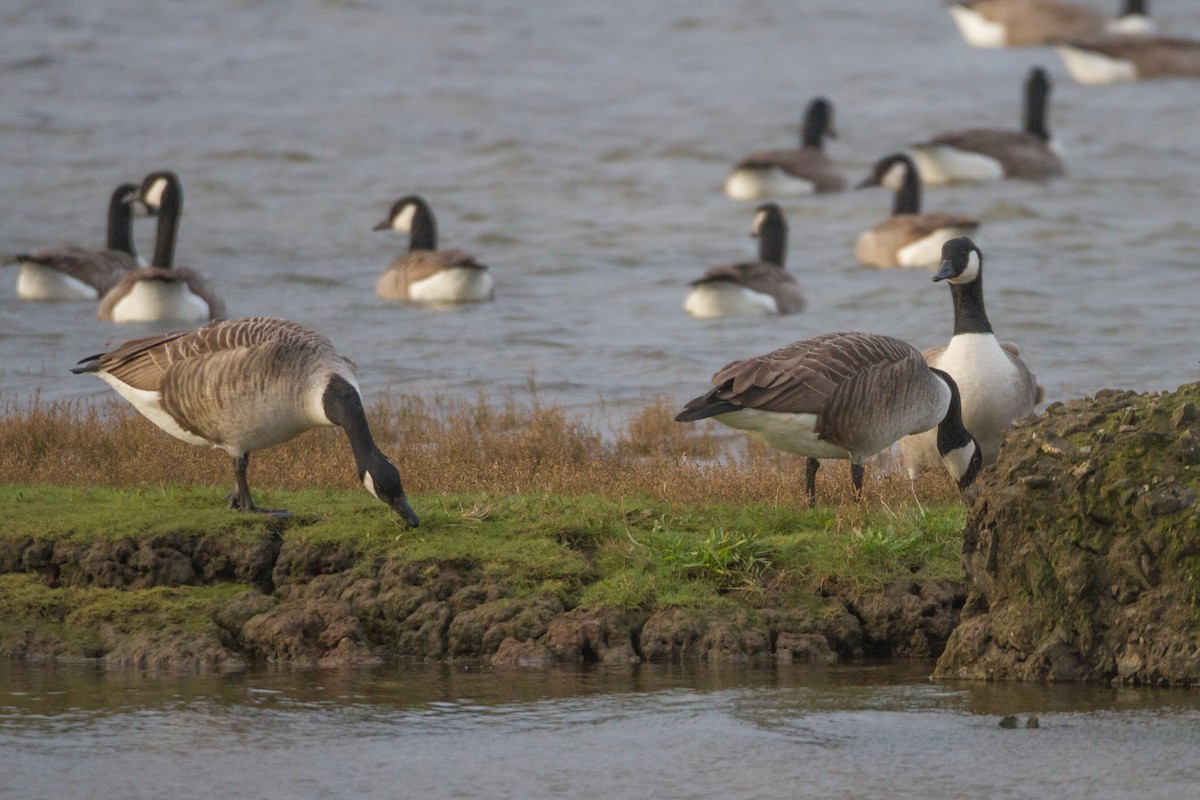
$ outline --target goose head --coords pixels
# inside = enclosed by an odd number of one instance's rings
[[[958,237],[944,243],[942,249],[942,260],[939,271],[933,276],[932,281],[948,280],[951,284],[964,284],[979,280],[982,270],[982,253],[969,237]]]
[[[389,230],[409,233],[409,250],[437,250],[437,235],[435,218],[429,205],[422,197],[414,194],[402,197],[393,204],[387,217],[372,229],[376,231]]]
[[[802,130],[802,146],[809,147],[822,148],[824,137],[837,138],[836,130],[833,126],[833,108],[831,103],[827,98],[817,97],[810,102],[805,112]]]
[[[367,491],[398,513],[409,527],[418,527],[420,522],[419,518],[407,501],[398,469],[381,451],[376,448],[368,458],[365,466],[360,475],[363,484]]]

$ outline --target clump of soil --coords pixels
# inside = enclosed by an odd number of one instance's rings
[[[1187,685],[1200,683],[1200,453],[1200,382],[1162,394],[1104,390],[1089,398],[1054,404],[1042,415],[1021,420],[1007,438],[996,464],[982,474],[964,533],[963,563],[971,588],[959,623],[938,663],[934,677],[951,678],[1041,680],[1109,680],[1126,684]]]

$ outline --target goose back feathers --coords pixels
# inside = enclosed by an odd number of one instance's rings
[[[95,250],[74,246],[63,246],[15,256],[14,261],[21,266],[16,288],[18,297],[25,300],[97,300],[116,284],[124,274],[138,266],[132,238],[132,203],[138,187],[130,183],[123,183],[116,188],[110,197],[108,208],[106,248]]]
[[[162,430],[189,443],[220,448],[233,457],[236,483],[230,507],[255,511],[245,475],[249,452],[280,444],[313,427],[340,425],[348,435],[362,481],[368,490],[414,525],[418,522],[406,500],[397,469],[375,446],[367,424],[352,363],[337,354],[328,338],[298,323],[274,318],[262,317],[214,322],[200,329],[133,338],[111,351],[86,358],[72,371],[96,374]]]
[[[418,195],[408,195],[397,200],[386,219],[375,226],[374,230],[393,230],[409,233],[409,251],[393,262],[377,281],[375,294],[382,299],[437,303],[483,302],[494,298],[494,282],[486,266],[476,261],[470,253],[461,249],[438,250],[436,224],[432,210],[426,201]]]
[[[941,264],[942,243],[950,239],[974,233],[980,225],[978,220],[963,214],[939,213],[921,213],[919,176],[911,160],[905,154],[894,154],[878,161],[874,166],[872,173],[859,187],[883,186],[895,189],[892,216],[862,233],[856,241],[853,254],[861,264],[878,267],[925,267]]]
[[[1153,27],[1145,7],[1145,0],[1125,0],[1118,18],[1110,18],[1095,9],[1061,0],[960,0],[949,5],[948,9],[964,39],[972,46],[983,48],[1026,47],[1057,43],[1066,40],[1120,33],[1138,34],[1147,32]]]
[[[738,162],[726,179],[723,190],[731,199],[742,200],[775,196],[835,192],[843,190],[846,184],[845,178],[824,151],[824,140],[826,136],[834,137],[832,104],[825,98],[819,97],[811,101],[805,112],[801,127],[799,148],[760,151],[750,154]]]
[[[790,314],[804,310],[805,300],[797,283],[784,267],[787,243],[787,223],[778,204],[768,203],[757,208],[751,234],[759,238],[759,260],[713,267],[691,283],[692,289],[685,298],[684,309],[690,315],[703,318],[743,315]]]
[[[855,491],[860,493],[864,460],[907,435],[939,426],[939,443],[947,468],[964,489],[973,479],[978,468],[977,447],[959,417],[958,391],[951,377],[930,369],[916,348],[892,337],[868,333],[825,333],[790,345],[770,353],[731,363],[713,375],[711,391],[688,402],[675,420],[685,422],[708,418],[745,431],[776,448],[808,457],[806,487],[813,500],[818,458],[849,459]]]
[[[1200,41],[1175,37],[1125,35],[1072,41],[1059,44],[1058,51],[1066,67],[1076,81],[1083,84],[1093,84],[1175,77],[1200,78]]]

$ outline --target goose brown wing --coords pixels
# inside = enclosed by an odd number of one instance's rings
[[[101,297],[120,280],[123,275],[139,266],[133,256],[120,250],[93,250],[72,246],[65,246],[45,250],[29,255],[18,256],[18,260],[31,262],[67,275],[92,287]]]

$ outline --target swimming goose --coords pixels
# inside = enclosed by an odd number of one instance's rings
[[[1025,86],[1024,130],[977,128],[944,133],[924,142],[911,146],[922,183],[926,185],[1005,178],[1041,179],[1063,174],[1063,166],[1051,143],[1046,121],[1046,105],[1050,90],[1050,81],[1044,69],[1036,67],[1030,70]]]
[[[846,182],[823,149],[824,136],[837,137],[832,125],[833,113],[832,105],[826,98],[818,97],[811,101],[806,110],[801,128],[800,147],[793,149],[760,151],[750,154],[737,163],[725,181],[723,190],[731,199],[742,200],[774,196],[834,192],[844,190]]]
[[[152,265],[127,272],[103,295],[97,314],[99,320],[115,322],[140,322],[164,320],[183,321],[205,321],[225,316],[225,305],[200,274],[193,270],[173,267],[175,242],[183,199],[181,184],[176,174],[168,171],[158,171],[146,176],[135,199],[157,216],[156,241]]]
[[[384,221],[375,226],[374,230],[392,230],[409,233],[409,251],[394,261],[377,281],[376,295],[382,299],[442,303],[483,302],[494,298],[494,282],[485,265],[478,263],[470,253],[461,249],[438,250],[435,218],[429,204],[418,195],[408,195],[396,201]]]
[[[12,261],[21,265],[17,283],[17,296],[24,300],[97,300],[115,284],[123,274],[139,266],[134,252],[131,227],[133,213],[132,202],[138,187],[130,183],[122,183],[111,194],[108,210],[106,249],[95,250],[74,246],[65,246],[15,256]]]
[[[1119,17],[1110,18],[1094,9],[1059,0],[958,0],[947,7],[965,41],[972,46],[983,48],[1023,47],[1050,44],[1066,40],[1112,34],[1146,34],[1154,27],[1147,13],[1145,0],[1124,0]]]
[[[806,488],[811,506],[815,503],[815,479],[821,458],[849,459],[855,495],[861,499],[865,459],[894,443],[903,436],[936,427],[937,446],[947,470],[964,491],[974,479],[981,464],[977,444],[961,420],[959,396],[954,380],[945,372],[930,368],[916,349],[901,340],[873,333],[824,333],[767,354],[729,364],[712,376],[713,390],[688,402],[675,419],[682,422],[709,418],[744,431],[778,449],[806,456]]]
[[[280,444],[311,428],[336,425],[344,429],[354,455],[360,479],[368,491],[400,514],[407,524],[415,527],[420,522],[408,503],[396,467],[375,445],[369,428],[352,362],[336,353],[328,338],[298,323],[276,318],[261,317],[213,322],[202,328],[131,339],[109,352],[84,358],[72,372],[96,374],[163,431],[191,444],[208,445],[228,452],[233,460],[235,487],[229,499],[230,509],[287,515],[258,508],[251,498],[246,475],[250,452]]]
[[[1066,42],[1058,46],[1058,51],[1072,77],[1080,84],[1094,84],[1173,77],[1200,77],[1200,41],[1174,37],[1125,36],[1107,37]]]
[[[923,355],[929,366],[948,372],[957,383],[961,394],[964,424],[977,439],[985,466],[995,461],[1005,434],[1013,420],[1029,415],[1044,398],[1044,389],[1021,359],[1016,345],[996,339],[985,310],[982,285],[983,255],[969,238],[963,237],[944,243],[942,266],[933,281],[949,281],[954,309],[954,332],[948,344],[926,350]],[[901,439],[899,448],[902,460],[912,476],[937,463],[937,444],[930,435],[924,433]]]
[[[935,266],[941,263],[942,246],[945,241],[975,232],[980,224],[978,220],[962,214],[920,213],[920,183],[917,171],[911,160],[905,154],[894,154],[880,160],[874,165],[872,174],[857,187],[880,186],[895,189],[892,216],[859,235],[853,253],[861,264],[879,267],[894,267]]]
[[[703,276],[689,283],[693,288],[686,297],[683,306],[686,313],[698,318],[708,318],[740,315],[789,314],[803,311],[805,300],[794,279],[784,268],[787,240],[787,224],[779,206],[773,202],[757,207],[751,234],[759,238],[759,260],[716,266],[705,272]]]

